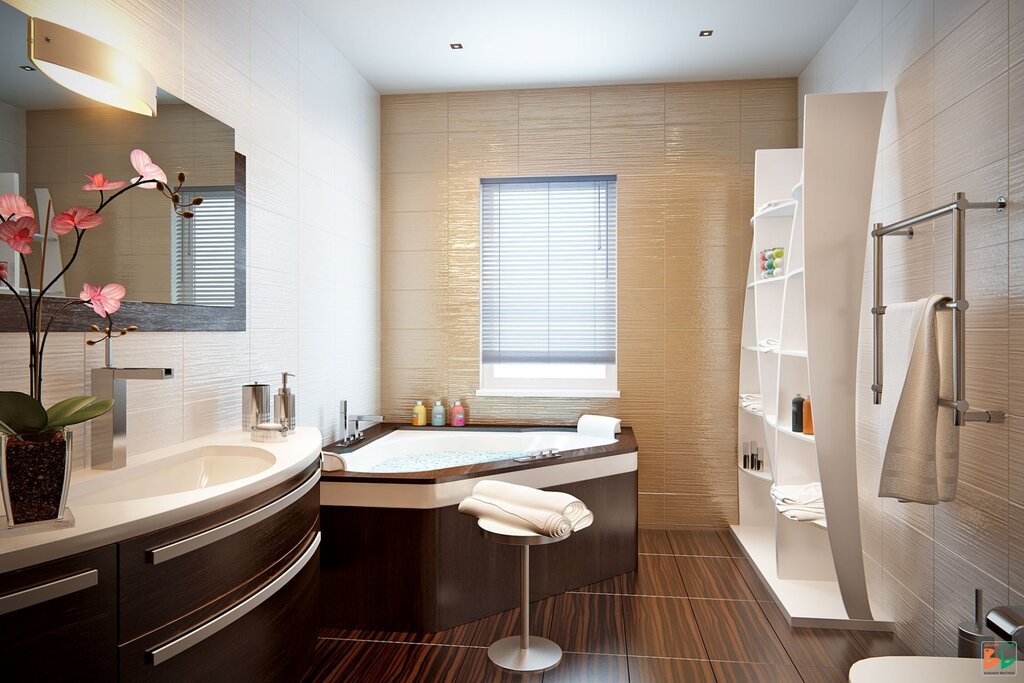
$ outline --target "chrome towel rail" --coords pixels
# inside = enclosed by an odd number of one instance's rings
[[[952,310],[953,320],[953,375],[951,399],[939,398],[940,405],[953,408],[954,426],[962,426],[968,422],[1002,422],[1005,418],[1003,411],[970,410],[965,395],[966,388],[965,373],[965,314],[970,305],[965,297],[966,211],[974,209],[994,209],[1001,214],[1006,208],[1006,198],[1001,196],[994,202],[969,202],[964,193],[957,192],[950,203],[927,212],[887,225],[875,223],[871,232],[874,247],[873,300],[871,311],[873,318],[873,400],[876,405],[881,403],[883,362],[882,350],[883,336],[883,318],[886,308],[883,302],[883,237],[904,233],[913,238],[913,226],[949,214],[953,216],[952,271],[953,294],[951,301],[941,304]]]

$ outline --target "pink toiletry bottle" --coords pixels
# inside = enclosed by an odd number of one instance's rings
[[[465,410],[460,400],[456,400],[451,410],[451,426],[465,426],[466,422]]]

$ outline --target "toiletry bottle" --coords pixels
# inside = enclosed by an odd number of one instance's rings
[[[798,393],[792,401],[792,419],[791,430],[795,433],[799,433],[803,432],[803,419],[804,409],[803,407],[805,399]]]
[[[750,443],[746,441],[742,443],[742,465],[744,469],[749,469],[749,463]]]
[[[440,427],[445,426],[446,416],[446,411],[440,400],[436,400],[431,412],[431,426]]]
[[[295,396],[287,385],[288,377],[295,377],[292,373],[282,372],[282,385],[275,397],[274,408],[274,422],[281,425],[289,430],[294,430],[296,425],[295,408]]]
[[[461,426],[465,426],[466,422],[465,415],[465,409],[461,404],[461,400],[456,400],[451,411],[451,425],[456,427]]]
[[[757,455],[756,470],[760,472],[763,468],[764,463],[763,452],[763,448],[759,447],[757,451]]]
[[[809,395],[805,400],[803,406],[803,433],[809,435],[813,435],[814,433],[811,401],[811,397]]]
[[[422,426],[426,425],[426,409],[421,400],[416,403],[413,410],[411,426]]]

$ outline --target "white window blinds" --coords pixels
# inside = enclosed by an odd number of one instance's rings
[[[181,202],[186,205],[197,196],[203,196],[202,204],[194,208],[193,218],[183,218],[172,212],[173,229],[172,260],[172,303],[215,306],[233,306],[235,297],[235,194],[233,187],[223,188],[200,188],[181,192]]]
[[[481,342],[483,363],[568,363],[615,364],[616,351],[616,176],[584,176],[580,177],[485,179],[481,181]]]

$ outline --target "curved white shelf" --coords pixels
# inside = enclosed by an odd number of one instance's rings
[[[743,472],[756,479],[763,481],[770,482],[772,481],[770,472],[766,471],[758,471],[750,470],[738,465],[738,469]]]
[[[782,199],[778,200],[770,200],[756,210],[750,221],[753,226],[755,221],[762,218],[775,217],[785,217],[794,215],[795,210],[798,203],[796,199]]]
[[[784,277],[789,278],[803,277],[804,273],[804,268],[800,267],[793,270],[785,274]]]
[[[752,284],[755,286],[761,286],[769,284],[773,284],[783,282],[785,281],[785,275],[764,279],[758,280]]]
[[[806,359],[808,356],[807,350],[780,349],[776,352],[780,355],[790,357],[798,358],[802,358]]]
[[[776,420],[772,418],[768,418],[766,421],[776,430],[780,433],[797,439],[811,443],[815,442],[814,436],[792,431],[792,429],[782,424],[778,424]]]
[[[803,183],[802,178],[800,182],[799,182],[793,187],[791,195],[795,201],[800,202],[803,200]]]

